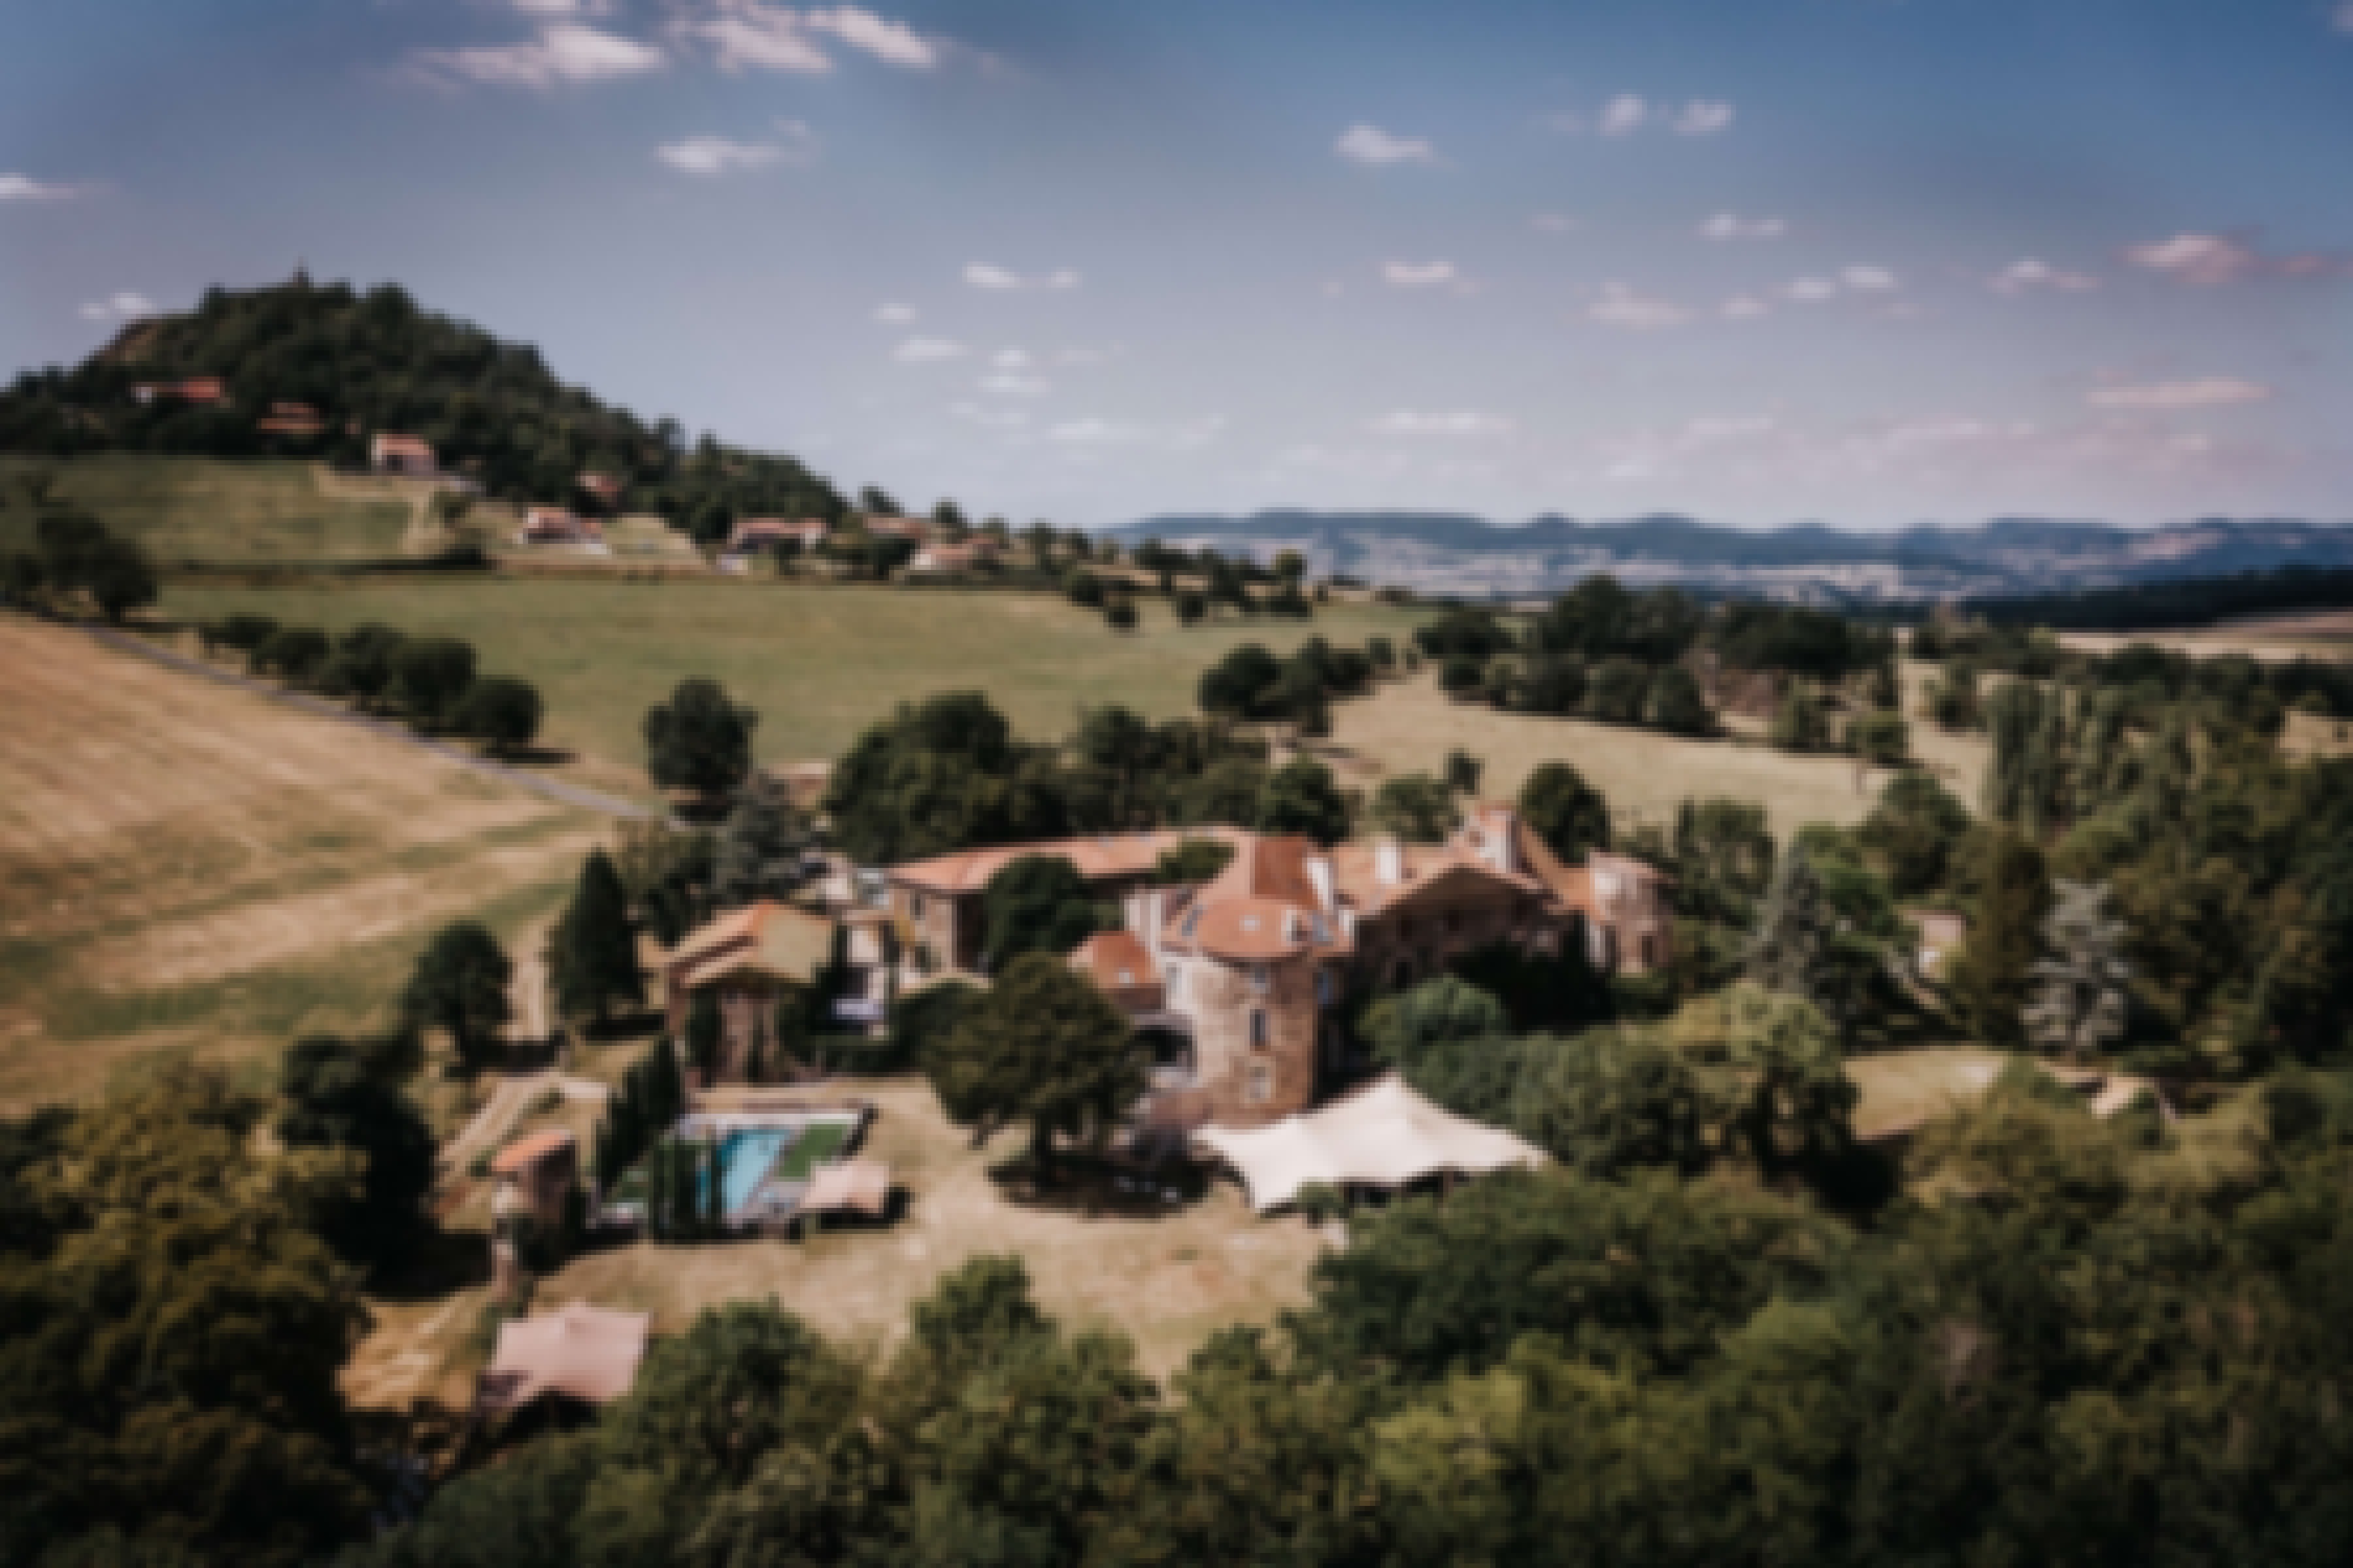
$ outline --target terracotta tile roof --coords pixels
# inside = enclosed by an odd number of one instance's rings
[[[1162,830],[1050,841],[964,851],[889,868],[888,879],[928,892],[953,895],[982,891],[996,873],[1016,859],[1033,855],[1057,856],[1068,861],[1089,881],[1149,875],[1163,854],[1187,841],[1205,839],[1237,844],[1248,836],[1231,828],[1212,827],[1184,830]]]
[[[575,1143],[574,1134],[561,1128],[548,1128],[530,1134],[507,1145],[491,1163],[493,1174],[505,1175],[517,1174],[561,1152],[572,1149]]]
[[[1153,955],[1135,933],[1124,929],[1096,933],[1071,953],[1071,963],[1106,991],[1129,990],[1160,984],[1162,978]]]
[[[1314,842],[1303,837],[1265,837],[1242,833],[1237,836],[1234,857],[1221,873],[1204,889],[1199,898],[1204,905],[1234,899],[1267,900],[1312,912],[1319,910],[1322,905],[1307,866],[1317,851]]]
[[[809,982],[832,959],[835,922],[824,915],[794,906],[766,900],[721,915],[684,939],[664,956],[663,968],[671,986],[690,990],[733,973],[754,972],[802,983]]]
[[[1331,928],[1314,912],[1284,900],[1261,897],[1238,897],[1211,901],[1205,899],[1197,919],[1188,917],[1183,926],[1181,940],[1197,950],[1220,959],[1237,962],[1262,962],[1289,958],[1317,945],[1319,935],[1328,940]]]
[[[1522,893],[1542,897],[1546,889],[1537,879],[1525,874],[1499,871],[1469,850],[1456,846],[1404,845],[1398,847],[1403,875],[1397,882],[1385,881],[1379,874],[1379,847],[1352,844],[1340,847],[1333,855],[1334,879],[1339,897],[1364,916],[1376,916],[1448,880],[1482,879],[1499,883]]]

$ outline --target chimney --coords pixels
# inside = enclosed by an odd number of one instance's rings
[[[1333,868],[1329,857],[1313,855],[1305,859],[1306,871],[1320,910],[1329,911],[1335,908],[1336,903]]]
[[[1377,841],[1375,848],[1376,879],[1380,884],[1392,887],[1400,885],[1405,881],[1404,858],[1401,843],[1393,836],[1385,836]]]

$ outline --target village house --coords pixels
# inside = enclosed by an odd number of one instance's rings
[[[223,378],[200,375],[175,382],[141,384],[132,388],[135,400],[142,404],[170,401],[203,407],[219,406],[227,402],[227,391]]]
[[[659,966],[667,1029],[675,1038],[683,1028],[695,997],[707,994],[716,1001],[722,1024],[721,1057],[710,1068],[709,1081],[740,1080],[755,1061],[774,1061],[778,1041],[776,1030],[776,1005],[786,995],[810,995],[837,955],[837,923],[826,915],[794,905],[765,900],[723,914],[683,939],[664,956]]]
[[[418,479],[437,478],[438,469],[436,453],[429,444],[416,437],[395,434],[377,434],[371,441],[371,467],[377,472]]]
[[[508,1211],[526,1215],[533,1224],[553,1232],[561,1230],[566,1220],[566,1207],[579,1182],[579,1161],[575,1139],[568,1130],[551,1128],[533,1132],[507,1145],[491,1163],[490,1170],[497,1188],[514,1194]]]
[[[604,542],[603,529],[596,521],[583,518],[560,508],[537,506],[527,509],[523,524],[514,538],[518,545],[571,545],[601,549]]]
[[[327,425],[317,409],[304,404],[279,402],[271,404],[269,415],[255,422],[257,430],[260,434],[299,440],[312,439],[323,435]]]
[[[966,852],[892,868],[885,875],[895,927],[918,969],[974,973],[980,965],[983,897],[990,879],[1016,858],[1041,854],[1062,857],[1120,916],[1118,928],[1092,937],[1071,958],[1156,1045],[1160,1066],[1141,1121],[1156,1129],[1188,1131],[1208,1123],[1259,1127],[1308,1108],[1340,1063],[1345,1042],[1337,1014],[1343,1000],[1403,988],[1444,973],[1467,953],[1499,943],[1552,954],[1577,942],[1602,970],[1655,968],[1672,958],[1662,877],[1630,857],[1593,857],[1586,867],[1565,867],[1508,807],[1485,805],[1445,845],[1414,846],[1389,839],[1326,850],[1306,839],[1221,829],[1135,833]],[[1190,839],[1222,842],[1233,856],[1206,884],[1166,885],[1155,877],[1163,856]]]
[[[609,509],[618,504],[628,487],[628,481],[621,477],[599,472],[589,472],[579,475],[576,481],[579,489],[600,506]]]
[[[977,537],[960,544],[934,543],[923,546],[911,560],[905,570],[914,575],[956,575],[969,573],[995,563],[1001,553],[994,542]]]

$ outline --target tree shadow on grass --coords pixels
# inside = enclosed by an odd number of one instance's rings
[[[1212,1186],[1210,1171],[1188,1160],[1171,1160],[1149,1166],[1109,1156],[1084,1152],[1065,1152],[1058,1156],[1050,1173],[1042,1180],[1024,1154],[991,1165],[988,1175],[1005,1201],[1035,1210],[1091,1218],[1150,1218],[1179,1215],[1199,1202]]]
[[[488,1237],[479,1232],[449,1229],[437,1224],[421,1227],[419,1236],[401,1258],[378,1268],[367,1281],[367,1294],[387,1302],[409,1304],[440,1299],[489,1283],[491,1276]]]

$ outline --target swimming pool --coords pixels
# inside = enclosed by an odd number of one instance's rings
[[[768,1176],[779,1155],[796,1140],[796,1131],[788,1126],[770,1126],[731,1130],[721,1136],[718,1163],[722,1179],[723,1215],[732,1219],[743,1210]]]

